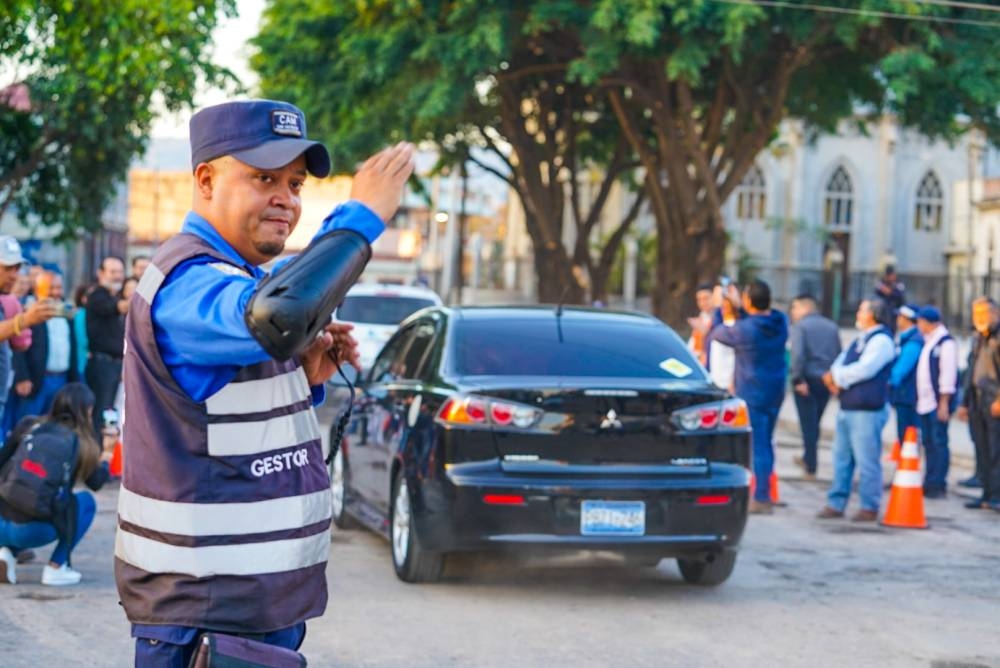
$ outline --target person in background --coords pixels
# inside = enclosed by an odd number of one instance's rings
[[[89,354],[89,341],[87,337],[86,318],[86,305],[89,286],[85,285],[79,285],[74,292],[74,300],[75,310],[73,314],[72,323],[76,349],[77,370],[79,378],[84,378]]]
[[[842,350],[838,324],[818,313],[816,299],[805,293],[792,300],[790,312],[792,323],[790,338],[790,374],[803,440],[803,455],[795,457],[795,462],[803,469],[805,480],[815,480],[817,469],[817,450],[822,416],[831,395],[822,378]]]
[[[10,292],[24,307],[33,299],[32,290],[32,283],[28,271],[23,269],[19,272],[13,285]]]
[[[141,280],[142,277],[151,260],[149,256],[145,255],[137,255],[132,259],[131,266],[131,276],[129,277],[136,279],[136,281]]]
[[[865,300],[859,305],[856,316],[856,326],[860,334],[852,344],[841,352],[823,379],[832,395],[839,396],[840,402],[833,452],[834,477],[827,498],[827,504],[816,516],[820,519],[842,518],[850,496],[855,467],[859,473],[858,491],[860,498],[860,508],[850,519],[857,522],[872,522],[877,521],[882,492],[881,435],[888,418],[888,380],[895,357],[895,346],[891,332],[878,319],[879,313],[871,300]]]
[[[885,323],[887,327],[894,332],[896,322],[895,318],[899,308],[905,303],[905,286],[898,278],[895,267],[887,264],[882,278],[876,285],[874,291],[876,300],[875,304],[879,311],[879,321]]]
[[[787,372],[785,357],[785,348],[788,337],[788,322],[783,312],[771,308],[771,292],[768,284],[757,279],[746,287],[741,296],[735,286],[730,286],[728,297],[737,315],[736,321],[730,326],[723,324],[721,312],[716,315],[716,324],[709,333],[708,341],[712,344],[719,342],[735,349],[735,394],[747,403],[752,431],[753,469],[756,478],[754,496],[749,505],[749,512],[755,514],[769,514],[773,512],[771,500],[770,480],[774,464],[773,437],[777,419],[784,397]]]
[[[907,427],[920,428],[916,408],[917,395],[916,380],[916,368],[924,342],[916,325],[919,306],[908,304],[899,308],[896,318],[896,326],[898,334],[897,356],[890,375],[890,401],[896,414],[897,442],[903,443]]]
[[[13,362],[15,373],[14,381],[17,421],[29,415],[37,416],[47,413],[57,392],[68,383],[78,381],[75,343],[72,327],[66,315],[62,276],[49,272],[39,277],[39,286],[43,276],[46,280],[46,289],[38,293],[55,304],[60,315],[32,327],[32,344],[28,350],[14,353]]]
[[[125,300],[130,300],[137,287],[139,280],[133,276],[127,277],[123,283],[121,294],[121,298]]]
[[[42,584],[52,586],[74,585],[80,582],[82,575],[67,564],[69,553],[88,531],[96,513],[96,502],[92,494],[86,491],[74,492],[76,519],[73,540],[60,539],[53,522],[35,520],[19,511],[6,499],[0,496],[0,582],[17,584],[15,552],[41,546],[58,540],[49,562],[42,571]],[[0,471],[21,445],[22,438],[39,422],[60,425],[69,437],[75,437],[78,443],[76,460],[73,464],[73,480],[97,492],[109,478],[108,466],[116,437],[106,433],[100,445],[91,429],[94,395],[84,384],[72,383],[62,388],[56,395],[51,410],[40,421],[35,418],[27,418],[21,421],[0,451]]]
[[[921,438],[925,451],[926,467],[924,485],[924,497],[931,499],[945,498],[947,494],[946,481],[950,461],[948,426],[952,411],[956,408],[958,371],[958,348],[956,342],[942,322],[940,312],[935,306],[923,306],[918,313],[917,325],[924,341],[916,372],[917,399],[916,408],[919,419]]]
[[[100,433],[103,426],[102,414],[105,409],[113,408],[122,374],[122,364],[124,340],[124,317],[128,310],[128,301],[120,297],[124,279],[124,264],[120,258],[110,256],[103,259],[97,273],[98,282],[88,295],[86,314],[87,333],[89,344],[89,357],[86,372],[86,382],[95,393],[95,432]]]
[[[961,420],[967,421],[975,447],[976,461],[976,478],[982,489],[981,496],[966,503],[964,507],[972,509],[991,509],[1000,513],[1000,308],[994,300],[984,296],[975,300],[972,305],[972,320],[975,330],[963,385],[962,402],[955,415]]]
[[[707,284],[702,284],[695,290],[695,302],[699,312],[697,316],[688,319],[688,323],[691,327],[692,333],[688,341],[688,347],[704,366],[708,365],[707,347],[705,339],[706,332],[710,330],[715,309],[719,306],[714,300],[714,286]]]

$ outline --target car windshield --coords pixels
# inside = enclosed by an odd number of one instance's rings
[[[381,295],[371,296],[347,296],[337,313],[337,319],[341,321],[383,325],[396,325],[413,313],[423,308],[435,305],[432,300],[413,297],[406,297]]]
[[[627,377],[706,380],[705,373],[679,338],[668,327],[642,319],[604,320],[567,316],[559,327],[555,318],[467,319],[457,324],[454,348],[455,370],[461,375],[542,375],[577,377]]]

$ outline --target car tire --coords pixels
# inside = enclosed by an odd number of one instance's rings
[[[736,564],[737,552],[733,549],[724,549],[723,551],[709,555],[703,559],[689,559],[677,558],[678,564],[682,576],[687,583],[702,586],[716,586],[726,581],[732,573]]]
[[[330,466],[331,492],[332,520],[334,525],[341,530],[349,530],[358,528],[359,524],[347,511],[349,473],[348,464],[343,455],[343,449],[339,449]]]
[[[415,524],[412,520],[412,509],[409,489],[405,479],[401,472],[397,475],[393,489],[393,498],[390,519],[390,535],[392,560],[397,577],[406,583],[422,583],[435,582],[440,579],[444,564],[444,554],[426,551],[421,545]]]

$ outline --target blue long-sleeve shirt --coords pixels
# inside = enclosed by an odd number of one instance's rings
[[[732,326],[717,323],[710,332],[708,340],[722,343],[735,349],[736,360],[735,381],[735,393],[752,408],[771,409],[780,407],[784,396],[786,379],[785,348],[788,336],[788,325],[784,314],[775,309],[768,313],[751,315],[741,312],[740,316]],[[721,323],[721,315],[717,314],[716,319]]]
[[[900,335],[900,343],[897,357],[890,374],[890,400],[895,404],[916,405],[916,369],[923,346],[923,340],[915,326]]]
[[[151,311],[155,336],[162,359],[178,385],[196,401],[204,401],[232,380],[240,368],[265,361],[270,357],[248,330],[244,320],[246,306],[266,272],[243,259],[202,216],[189,211],[181,232],[196,234],[246,272],[240,273],[208,256],[195,257],[180,264],[165,280],[153,302]],[[356,201],[350,201],[337,207],[323,222],[315,238],[337,229],[353,230],[361,234],[371,243],[383,232],[384,225],[380,218],[366,206]],[[322,385],[314,389],[314,400],[318,400],[317,391],[322,393]],[[285,260],[274,268],[279,272]]]

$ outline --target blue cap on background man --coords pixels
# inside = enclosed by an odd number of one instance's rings
[[[304,113],[295,106],[285,102],[266,100],[247,100],[224,103],[202,109],[193,115],[189,123],[192,167],[228,155],[248,165],[262,169],[279,169],[304,154],[309,174],[322,178],[330,173],[331,163],[328,151],[322,143],[307,139]]]
[[[931,305],[927,305],[920,308],[917,314],[918,319],[924,320],[930,323],[936,323],[941,322],[941,311],[936,307]]]
[[[915,304],[905,304],[898,309],[898,314],[914,322],[917,320],[921,308]]]

